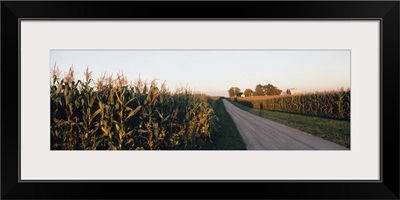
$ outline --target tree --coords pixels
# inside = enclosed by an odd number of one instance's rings
[[[234,97],[239,95],[240,91],[241,90],[237,87],[231,87],[228,91],[230,97]]]
[[[251,89],[247,89],[244,91],[244,95],[247,97],[253,96],[252,95],[253,91]]]
[[[259,85],[256,85],[255,92],[256,96],[264,96],[265,94],[263,90],[263,86],[261,84],[257,84]]]
[[[273,84],[268,83],[268,85],[262,85],[260,84],[256,85],[255,91],[255,95],[259,96],[272,95],[280,95],[282,91],[283,90],[278,89],[277,87],[272,85]]]
[[[272,85],[273,84],[268,83],[268,85],[264,85],[263,88],[265,92],[266,95],[280,95],[282,91],[283,90],[278,89],[277,87]]]

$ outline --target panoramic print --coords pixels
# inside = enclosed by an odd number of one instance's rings
[[[350,54],[350,50],[51,50],[49,71],[50,101],[50,150],[350,150]]]

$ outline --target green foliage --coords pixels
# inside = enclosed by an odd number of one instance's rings
[[[280,95],[282,91],[283,90],[278,89],[277,87],[272,85],[273,84],[268,83],[267,85],[262,85],[260,84],[256,85],[255,91],[255,95],[257,96],[274,95]]]
[[[254,92],[256,96],[264,96],[265,94],[263,90],[263,86],[261,84],[257,84],[259,85],[256,85],[255,92]]]
[[[228,91],[230,97],[235,97],[240,95],[238,94],[242,91],[237,87],[231,87]]]
[[[217,118],[205,95],[194,93],[187,89],[181,89],[173,93],[168,91],[163,84],[160,89],[154,81],[150,84],[144,83],[139,79],[134,85],[127,85],[126,79],[120,74],[115,81],[110,77],[103,77],[97,81],[96,89],[90,86],[93,80],[88,77],[85,82],[73,81],[73,75],[69,76],[60,81],[57,76],[53,76],[53,83],[50,87],[51,119],[50,129],[51,133],[51,149],[70,150],[128,150],[193,149],[199,149],[205,142],[210,141],[211,135],[215,128]]]
[[[219,120],[218,121],[219,127],[211,136],[212,143],[208,143],[202,148],[209,150],[246,150],[246,146],[233,120],[225,108],[222,98],[220,98],[212,103],[216,115]]]
[[[303,95],[293,95],[263,100],[238,100],[238,103],[250,107],[250,103],[252,108],[262,109],[267,110],[279,111],[291,113],[302,114],[323,117],[346,120],[350,121],[350,90],[346,91],[342,90],[328,92],[307,94]]]
[[[252,96],[253,92],[251,89],[247,89],[244,91],[244,95],[247,97],[248,97]]]
[[[264,85],[263,88],[265,94],[268,95],[279,95],[281,94],[282,90],[278,89],[277,87],[272,85],[273,84],[267,84],[269,85]]]

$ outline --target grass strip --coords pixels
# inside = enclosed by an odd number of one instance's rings
[[[238,130],[237,129],[236,125],[229,114],[226,110],[221,98],[215,101],[214,101],[213,105],[215,113],[219,120],[219,128],[211,134],[211,138],[212,142],[205,145],[202,149],[207,150],[246,150],[246,146]]]
[[[300,130],[322,138],[333,142],[346,147],[350,149],[350,122],[348,121],[338,120],[297,114],[293,114],[275,111],[263,110],[252,108],[247,107],[233,101],[229,99],[226,99],[236,106],[241,109],[264,118],[286,125]]]

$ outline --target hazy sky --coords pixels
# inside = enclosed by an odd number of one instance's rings
[[[168,88],[172,90],[181,85],[211,95],[228,96],[227,90],[231,87],[238,87],[243,91],[248,88],[254,90],[257,84],[264,85],[270,83],[285,91],[289,88],[297,88],[302,91],[309,92],[336,89],[342,87],[346,89],[350,87],[350,51],[344,50],[331,51],[325,50],[302,51],[296,50],[291,51],[243,50],[237,51],[222,50],[218,51],[202,50],[149,50],[145,51],[131,50],[118,51],[114,50],[50,50],[50,69],[56,63],[63,72],[67,72],[71,64],[77,72],[77,79],[83,79],[83,73],[88,65],[95,80],[104,72],[115,75],[120,72],[124,72],[128,79],[134,81],[140,76],[142,79],[150,81],[156,78],[159,83],[166,82]]]

